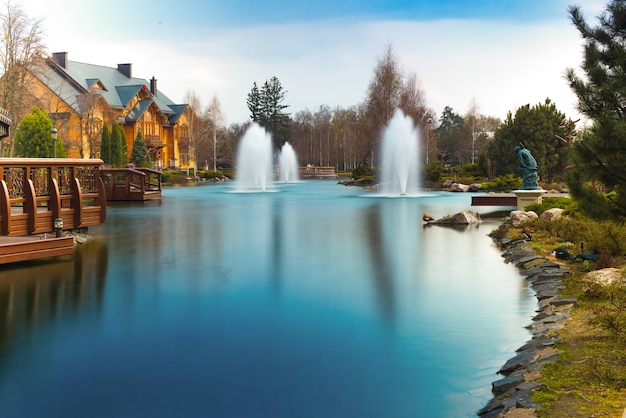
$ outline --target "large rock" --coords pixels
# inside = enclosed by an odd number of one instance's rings
[[[476,212],[470,210],[466,210],[461,212],[428,222],[430,224],[456,225],[464,225],[477,224],[481,222],[480,215]]]
[[[518,227],[527,222],[533,220],[538,219],[538,215],[533,211],[514,210],[510,214],[511,223],[513,227]]]
[[[605,287],[617,284],[624,285],[625,281],[624,276],[624,270],[617,268],[606,268],[589,272],[582,278],[583,286],[583,291],[586,292],[590,291],[595,286]]]
[[[450,187],[450,192],[468,192],[471,186],[463,184],[459,183],[453,183]]]
[[[560,219],[562,215],[563,209],[559,208],[553,208],[545,211],[541,214],[540,218],[544,220],[553,221]]]

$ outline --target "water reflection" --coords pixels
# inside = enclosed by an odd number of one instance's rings
[[[0,277],[0,359],[6,359],[12,344],[15,340],[26,337],[34,330],[42,332],[59,320],[65,320],[75,317],[98,314],[102,308],[107,266],[107,246],[99,242],[90,242],[76,248],[74,255],[2,266]]]
[[[0,279],[3,327],[2,331],[0,404],[14,416],[127,416],[134,412],[143,416],[176,416],[184,404],[186,416],[252,416],[293,417],[305,412],[312,416],[465,416],[479,409],[488,397],[496,369],[520,346],[527,314],[534,306],[522,307],[517,271],[502,262],[482,226],[461,231],[443,227],[421,228],[423,211],[439,217],[465,207],[452,199],[409,199],[359,198],[361,191],[321,182],[301,182],[268,194],[229,194],[223,186],[166,190],[161,205],[113,206],[102,226],[91,229],[95,244],[108,243],[91,257],[58,260],[58,278],[51,262],[35,273],[27,272],[41,264],[20,266],[17,276],[33,276],[27,281]]]

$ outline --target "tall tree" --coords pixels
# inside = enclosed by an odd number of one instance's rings
[[[462,150],[461,144],[464,138],[468,138],[467,126],[463,117],[455,112],[451,107],[446,106],[443,111],[440,117],[438,127],[434,130],[439,139],[438,152],[442,164],[449,163],[459,165],[463,163]]]
[[[218,134],[223,128],[224,117],[221,108],[220,102],[217,96],[214,95],[207,109],[207,114],[211,136],[210,140],[211,144],[211,154],[213,165],[213,171],[217,170],[218,153],[222,142],[220,136]]]
[[[3,73],[0,85],[0,106],[12,114],[14,123],[18,123],[27,111],[30,102],[27,98],[27,91],[26,87],[32,77],[35,58],[43,56],[45,52],[45,47],[43,43],[43,34],[40,20],[29,18],[20,6],[13,5],[10,0],[5,3],[6,10],[0,16],[0,23],[2,27],[2,38],[0,38],[0,62]],[[11,141],[11,145],[8,152],[9,156],[13,156],[15,148],[15,141]],[[4,142],[0,142],[0,156],[5,155]]]
[[[66,151],[58,137],[55,141],[52,137],[51,132],[54,125],[51,120],[42,109],[37,108],[33,108],[31,113],[25,115],[18,127],[16,134],[15,145],[15,152],[20,157],[42,158],[51,157],[63,158],[67,156]]]
[[[577,6],[569,8],[570,18],[585,42],[584,58],[581,68],[585,75],[580,78],[572,68],[567,70],[566,76],[570,86],[578,98],[577,106],[579,111],[593,121],[593,125],[572,146],[575,169],[568,171],[567,181],[571,194],[579,202],[579,206],[589,214],[598,218],[609,217],[626,219],[626,172],[623,167],[626,160],[626,81],[624,65],[626,61],[626,0],[612,0],[598,17],[598,26],[590,27],[585,20],[581,8]]]
[[[419,84],[416,74],[412,73],[405,74],[402,69],[399,57],[395,52],[392,44],[387,44],[383,53],[377,60],[374,70],[374,75],[369,85],[364,105],[364,113],[360,121],[365,136],[364,140],[367,144],[366,151],[369,155],[364,157],[373,166],[376,162],[375,154],[379,147],[382,134],[384,129],[391,119],[396,109],[400,108],[406,115],[411,117],[415,125],[421,125],[424,130],[429,114],[433,113],[426,108],[425,101],[425,95]]]
[[[365,104],[367,129],[371,132],[368,139],[367,137],[369,156],[370,166],[373,167],[376,162],[376,155],[383,130],[391,119],[395,111],[400,105],[400,100],[403,89],[403,76],[399,59],[394,50],[392,44],[387,44],[383,53],[377,61],[374,70],[374,75],[368,87],[368,91]]]
[[[103,124],[101,135],[100,158],[107,164],[111,164],[111,133],[108,125],[106,121]]]
[[[251,113],[250,117],[254,122],[261,123],[264,117],[263,112],[263,100],[259,89],[256,82],[253,82],[253,86],[247,97],[247,105]]]
[[[251,115],[252,120],[266,129],[272,136],[274,145],[274,149],[280,149],[289,138],[290,119],[289,114],[284,111],[290,106],[284,103],[286,93],[277,77],[275,76],[265,82],[259,91],[256,82],[253,85],[252,89],[248,95],[247,102]]]
[[[208,122],[206,114],[207,110],[203,105],[198,95],[193,91],[188,91],[185,96],[184,100],[188,107],[188,124],[189,132],[188,143],[182,146],[181,157],[184,163],[188,167],[192,166],[197,169],[200,156],[206,157],[208,153],[205,149],[209,141],[208,134]]]
[[[117,121],[113,121],[111,133],[111,165],[115,167],[122,167],[127,165],[128,161],[128,155],[127,144],[123,129],[123,128]]]

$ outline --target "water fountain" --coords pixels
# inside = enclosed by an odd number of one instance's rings
[[[235,185],[235,190],[239,192],[266,192],[272,183],[272,170],[273,166],[272,145],[271,137],[258,123],[253,123],[247,130],[240,142],[237,154],[236,167],[237,171]]]
[[[419,190],[421,171],[420,161],[419,136],[411,118],[405,114],[398,108],[384,131],[381,145],[379,165],[380,187],[381,194],[388,196],[404,196],[417,194]]]
[[[286,183],[294,182],[298,180],[298,166],[296,154],[292,146],[287,142],[286,142],[281,149],[279,157],[279,181]]]

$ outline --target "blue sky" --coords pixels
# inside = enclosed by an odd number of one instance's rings
[[[575,98],[565,83],[563,73],[567,67],[579,68],[582,58],[582,43],[567,14],[567,7],[574,2],[563,0],[438,0],[368,1],[358,0],[290,1],[212,0],[200,2],[189,0],[170,1],[160,0],[105,1],[59,0],[60,7],[49,8],[49,0],[24,0],[22,6],[29,16],[42,19],[49,52],[68,52],[70,60],[114,67],[119,63],[132,63],[134,76],[158,79],[160,89],[175,102],[182,102],[187,92],[194,91],[206,105],[214,95],[220,100],[227,123],[244,121],[249,117],[245,99],[254,82],[260,84],[273,76],[278,77],[287,92],[285,100],[292,114],[305,109],[314,111],[321,105],[348,107],[363,102],[377,60],[388,44],[392,45],[405,72],[415,73],[430,106],[439,116],[446,105],[463,115],[474,101],[481,113],[502,118],[522,105],[541,103],[548,97],[567,115],[576,119]],[[578,0],[589,22],[595,24],[595,18],[606,6],[605,0]]]

